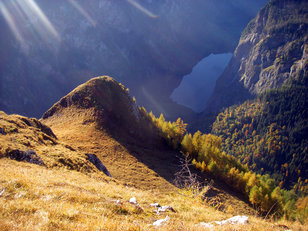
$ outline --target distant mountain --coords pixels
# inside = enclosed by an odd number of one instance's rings
[[[290,79],[297,79],[307,75],[308,39],[308,22],[307,18],[308,12],[308,5],[306,0],[271,0],[258,14],[256,18],[250,22],[242,34],[238,45],[228,66],[218,80],[214,91],[207,105],[205,113],[218,111],[222,108],[245,101],[259,95],[267,90],[280,87]]]
[[[193,112],[173,103],[168,97],[179,84],[183,76],[191,72],[193,66],[204,57],[212,53],[224,53],[233,51],[244,27],[266,1],[244,0],[196,0],[192,1],[180,0],[167,1],[163,0],[152,1],[138,0],[94,0],[85,2],[81,0],[56,1],[42,0],[33,1],[13,0],[5,0],[1,2],[0,19],[1,35],[0,44],[0,109],[10,113],[16,113],[39,117],[56,101],[75,87],[93,77],[106,74],[117,77],[117,81],[124,83],[136,97],[139,104],[156,113],[164,113],[166,117],[174,119],[178,116],[191,116]]]
[[[249,23],[242,35],[240,41],[228,66],[218,80],[213,94],[203,114],[211,112],[208,116],[197,121],[195,127],[203,123],[209,131],[208,121],[212,121],[216,112],[221,111],[213,125],[211,133],[222,138],[222,150],[228,154],[236,157],[253,170],[263,174],[268,173],[281,182],[281,186],[288,188],[295,187],[299,192],[307,179],[308,158],[307,153],[307,132],[308,104],[307,100],[308,80],[308,23],[307,19],[308,11],[307,1],[289,0],[271,0],[258,14],[256,18]]]

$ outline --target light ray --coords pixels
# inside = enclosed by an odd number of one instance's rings
[[[17,1],[12,1],[10,2],[13,8],[14,8],[13,10],[17,13],[19,18],[24,22],[26,21],[26,16],[22,10],[16,2]]]
[[[152,104],[157,110],[157,111],[162,113],[166,116],[167,114],[165,110],[163,108],[154,98],[155,97],[152,97],[144,87],[141,87],[142,92],[144,95]]]
[[[41,21],[46,27],[49,32],[59,41],[61,40],[59,35],[56,30],[53,26],[49,20],[39,7],[35,2],[34,0],[27,0],[29,6],[33,11],[33,12],[37,14],[37,15]]]
[[[74,7],[90,22],[95,28],[97,24],[97,21],[96,21],[81,7],[77,2],[73,0],[69,0],[69,1],[73,7]]]
[[[158,16],[154,14],[142,6],[134,0],[127,0],[128,4],[129,3],[137,9],[139,10],[146,15],[152,18],[157,18]]]
[[[50,38],[48,31],[45,26],[40,20],[38,16],[33,11],[33,9],[31,9],[27,1],[16,1],[15,9],[19,9],[22,11],[22,15],[24,15],[25,21],[31,27],[28,27],[28,32],[30,32],[33,38],[36,35],[40,36],[38,38],[38,39],[43,38],[44,41],[48,41]]]
[[[25,41],[24,41],[22,36],[15,23],[14,18],[9,11],[5,5],[1,2],[0,3],[0,10],[15,37],[21,45],[24,50],[26,47]]]

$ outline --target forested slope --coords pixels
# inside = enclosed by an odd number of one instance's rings
[[[240,159],[243,164],[247,164],[249,168],[260,173],[269,173],[276,179],[280,181],[281,186],[288,188],[292,187],[296,184],[295,189],[300,190],[306,180],[308,173],[308,152],[307,148],[308,138],[308,98],[307,77],[299,81],[295,81],[285,85],[279,89],[267,91],[255,100],[247,101],[240,105],[227,108],[221,113],[217,117],[212,129],[212,133],[222,138],[222,148],[226,153],[234,156]]]

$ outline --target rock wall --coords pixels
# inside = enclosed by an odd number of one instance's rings
[[[239,103],[262,93],[267,90],[279,87],[291,78],[300,78],[307,75],[308,29],[308,5],[306,0],[271,0],[258,14],[256,18],[250,22],[242,34],[238,45],[228,66],[218,80],[214,92],[209,100],[205,113],[218,111],[223,107]]]

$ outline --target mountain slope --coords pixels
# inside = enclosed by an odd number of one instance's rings
[[[229,107],[223,112],[218,115],[212,129],[212,133],[222,138],[222,148],[226,153],[234,156],[241,160],[243,164],[247,164],[252,169],[257,172],[264,174],[270,174],[280,182],[280,185],[286,188],[291,188],[296,184],[295,190],[300,191],[305,191],[307,186],[308,166],[307,145],[308,123],[308,87],[294,80],[291,84],[285,85],[280,89],[268,91],[255,100],[246,102],[242,105]]]
[[[170,145],[170,140],[163,135],[159,127],[144,109],[137,107],[134,101],[129,95],[128,91],[120,84],[108,76],[94,78],[83,84],[64,97],[45,113],[43,117],[42,122],[51,127],[58,138],[75,148],[83,152],[96,154],[98,158],[102,161],[114,178],[133,186],[141,189],[165,192],[173,192],[178,189],[174,186],[175,175],[181,168],[182,153]],[[225,205],[221,207],[226,209],[230,205],[237,207],[237,210],[252,214],[253,210],[247,205],[247,201],[244,202],[240,195],[234,192],[224,183],[214,184],[214,188],[224,196],[222,200]],[[202,183],[209,177],[203,174],[199,176]],[[169,121],[164,123],[171,124]]]
[[[7,36],[1,36],[0,43],[1,54],[0,59],[0,109],[10,113],[17,113],[39,118],[56,100],[69,92],[74,88],[92,77],[104,74],[116,76],[117,80],[124,83],[136,97],[139,104],[158,114],[162,112],[169,118],[186,115],[191,116],[192,111],[176,105],[168,98],[180,82],[183,76],[190,72],[193,66],[204,57],[214,53],[224,53],[233,51],[242,30],[259,8],[265,4],[266,0],[223,0],[218,2],[214,0],[196,0],[192,1],[180,0],[166,0],[147,1],[133,0],[125,1],[93,0],[89,3],[82,0],[64,1],[39,0],[28,2],[20,0],[5,0],[1,2],[0,17],[1,32]],[[15,21],[15,28],[9,23]]]
[[[126,89],[110,77],[104,76],[92,79],[81,85],[59,101],[49,110],[44,114],[42,122],[51,127],[59,139],[82,151],[95,154],[102,160],[113,177],[134,185],[140,188],[158,188],[171,191],[174,186],[164,178],[172,182],[177,166],[178,161],[176,157],[177,153],[166,146],[151,123],[133,101]]]
[[[83,174],[79,172],[60,169],[50,169],[40,166],[1,158],[0,163],[0,173],[1,177],[0,186],[0,229],[4,231],[14,230],[18,231],[27,230],[95,230],[99,229],[106,230],[157,230],[152,224],[157,220],[165,218],[167,214],[171,218],[167,225],[160,226],[159,230],[209,230],[200,226],[200,222],[210,222],[226,219],[238,214],[237,212],[231,213],[220,212],[206,204],[199,199],[174,193],[172,194],[142,190],[127,186],[97,173]],[[282,221],[275,224],[254,216],[249,216],[249,224],[243,225],[224,225],[223,230],[268,230],[272,231],[283,230],[287,227],[293,230],[304,230],[304,225]],[[177,212],[169,212],[158,215],[154,213],[150,203],[158,203],[172,206]],[[133,204],[129,203],[129,199],[134,196],[142,209]]]
[[[44,166],[48,168],[65,168],[78,171],[85,173],[94,172],[98,171],[96,167],[89,161],[87,155],[83,152],[78,151],[61,141],[57,138],[49,127],[43,124],[36,119],[32,118],[29,118],[17,115],[8,115],[0,111],[0,158],[4,158],[4,157],[20,161],[25,161]]]
[[[308,38],[308,21],[307,17],[308,13],[308,6],[306,1],[292,0],[271,0],[258,14],[256,18],[250,22],[242,34],[239,43],[229,64],[222,75],[218,80],[213,94],[207,105],[205,112],[217,112],[223,107],[239,103],[258,95],[264,91],[282,86],[289,79],[297,79],[303,76],[307,75],[307,56],[308,48],[307,44]]]
[[[173,123],[162,121],[163,117],[153,120],[143,109],[136,106],[123,86],[109,77],[105,76],[92,79],[77,88],[58,102],[46,113],[41,121],[20,116],[1,113],[0,128],[0,139],[6,148],[1,149],[0,168],[1,177],[0,186],[0,226],[2,230],[21,229],[44,229],[79,230],[103,228],[113,230],[152,229],[151,225],[155,220],[165,217],[164,213],[154,213],[150,203],[156,202],[171,205],[175,210],[166,213],[171,217],[167,225],[162,227],[162,230],[186,229],[195,230],[202,228],[200,222],[228,217],[232,214],[250,214],[250,223],[242,227],[225,225],[223,229],[256,230],[278,230],[280,225],[273,225],[251,215],[257,213],[221,182],[210,185],[197,194],[189,189],[180,190],[171,183],[175,172],[179,170],[178,152],[170,147],[162,137],[157,125],[172,127]],[[8,159],[12,157],[10,150],[16,147],[29,155],[31,147],[32,160],[38,161],[36,165]],[[113,178],[107,177],[91,164],[88,154],[96,154],[108,168]],[[129,200],[132,196],[136,197],[139,204],[130,203]],[[227,213],[220,213],[209,206],[217,207]],[[301,229],[300,225],[290,224],[290,227]],[[46,124],[52,126],[53,132]]]

